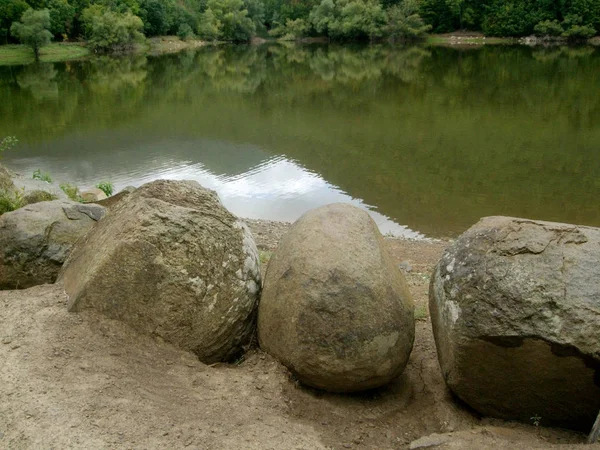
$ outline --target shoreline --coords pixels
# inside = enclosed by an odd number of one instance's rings
[[[541,47],[571,45],[565,38],[555,38],[551,39],[534,36],[526,36],[517,38],[507,37],[490,37],[477,32],[453,32],[455,33],[431,34],[426,37],[423,42],[428,45],[461,48],[479,47],[483,45],[521,45]],[[112,54],[108,53],[103,56],[119,56],[125,54],[137,55],[142,54],[153,56],[177,53],[184,50],[224,44],[220,41],[210,42],[195,39],[183,40],[176,36],[155,36],[147,39],[144,43],[138,44],[129,52]],[[84,42],[54,42],[40,49],[40,62],[49,63],[80,60],[95,54],[89,50]],[[34,62],[33,54],[25,44],[6,44],[0,46],[0,67],[17,65],[30,64]],[[329,40],[325,38],[303,38],[292,42],[297,45],[328,44]],[[280,40],[276,39],[253,38],[249,43],[251,45],[280,44]],[[583,41],[582,45],[600,46],[600,35]],[[287,44],[291,41],[283,41]]]

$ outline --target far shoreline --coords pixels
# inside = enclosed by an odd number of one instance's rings
[[[460,48],[479,47],[483,45],[516,45],[539,46],[553,46],[574,45],[563,38],[549,38],[533,36],[517,37],[498,37],[486,36],[479,32],[457,31],[452,33],[436,34],[431,34],[419,43],[427,45]],[[136,44],[134,48],[127,52],[107,53],[102,55],[111,56],[146,54],[153,56],[177,53],[184,50],[195,49],[206,46],[220,45],[225,43],[220,41],[210,42],[196,39],[182,40],[176,36],[158,36],[149,38],[144,43]],[[44,47],[40,50],[40,62],[49,63],[80,60],[95,54],[86,46],[85,42],[54,42]],[[0,66],[8,66],[30,64],[34,62],[34,56],[28,46],[21,44],[6,44],[0,46]],[[301,45],[314,44],[326,44],[330,42],[325,38],[304,38],[293,41],[283,41],[276,39],[254,38],[249,42],[242,45],[255,45],[274,44],[283,42]],[[595,36],[578,45],[600,46],[600,36]]]

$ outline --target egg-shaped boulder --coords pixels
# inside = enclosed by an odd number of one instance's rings
[[[332,392],[352,392],[370,389],[386,384],[401,374],[407,363],[414,341],[414,306],[403,276],[386,250],[384,240],[376,225],[367,212],[347,204],[331,204],[310,211],[301,217],[283,238],[268,265],[258,314],[258,335],[261,348],[278,359],[304,384]]]
[[[64,267],[60,277],[69,296],[68,310],[75,311],[92,308],[112,318],[121,320],[140,332],[157,336],[181,348],[194,352],[205,363],[229,360],[239,354],[255,332],[257,303],[261,284],[258,252],[251,233],[245,224],[223,207],[215,193],[202,187],[195,181],[158,180],[142,186],[113,206],[110,212],[86,238],[78,243]]]

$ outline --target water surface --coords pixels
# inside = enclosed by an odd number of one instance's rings
[[[350,202],[370,210],[383,231],[412,236],[447,237],[459,234],[483,216],[500,214],[600,226],[600,50],[592,48],[533,49],[525,47],[486,47],[477,49],[307,46],[275,46],[211,48],[160,57],[100,58],[77,62],[0,68],[0,136],[16,135],[21,145],[4,156],[5,164],[27,174],[38,168],[50,172],[56,180],[69,181],[85,187],[107,179],[120,188],[159,178],[194,179],[218,192],[226,206],[239,216],[293,221],[309,208],[337,201]]]

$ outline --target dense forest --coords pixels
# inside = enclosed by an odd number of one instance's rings
[[[197,37],[211,40],[246,41],[255,36],[297,39],[302,37],[323,36],[336,40],[408,39],[417,37],[428,31],[440,33],[462,30],[481,31],[489,36],[521,36],[535,34],[542,36],[558,36],[574,39],[588,38],[600,32],[600,0],[0,0],[0,43],[17,42],[24,33],[21,21],[28,19],[33,22],[28,26],[46,28],[55,40],[85,40],[95,49],[109,49],[130,44],[141,39],[158,35],[177,34],[182,38]],[[30,13],[28,18],[23,15],[29,9],[44,11],[36,20]]]

